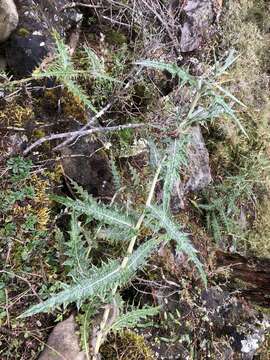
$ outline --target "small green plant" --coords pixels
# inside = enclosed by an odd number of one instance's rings
[[[67,88],[70,93],[87,107],[96,113],[96,110],[90,101],[88,96],[76,80],[79,78],[90,78],[109,81],[115,81],[114,79],[106,75],[103,64],[93,50],[87,47],[84,48],[84,54],[87,65],[87,69],[85,70],[76,69],[72,61],[68,48],[60,37],[58,33],[54,33],[54,36],[56,48],[56,53],[53,61],[48,66],[45,70],[39,68],[33,72],[34,79],[51,78],[55,78]]]
[[[21,157],[12,157],[14,158],[10,158],[7,162],[7,168],[12,174],[11,180],[14,182],[26,179],[30,174],[30,171],[33,165],[32,161]]]
[[[19,86],[32,80],[40,80],[46,78],[56,79],[61,84],[80,102],[87,108],[91,109],[95,113],[97,112],[96,108],[92,104],[87,93],[79,83],[78,79],[88,79],[99,82],[106,82],[107,85],[113,82],[119,82],[119,81],[107,75],[103,63],[94,51],[88,47],[83,48],[81,63],[86,64],[85,69],[78,69],[75,64],[70,53],[70,49],[63,41],[58,33],[54,31],[53,35],[55,43],[55,50],[53,58],[45,65],[34,70],[31,77],[20,80],[10,81],[10,79],[5,79],[3,86],[9,88]]]

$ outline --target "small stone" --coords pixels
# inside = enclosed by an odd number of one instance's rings
[[[79,338],[76,332],[76,324],[73,314],[69,318],[64,321],[57,324],[50,335],[46,346],[38,360],[60,360],[64,359],[69,360],[85,360],[86,358],[85,354],[80,350],[79,343]]]
[[[18,24],[18,19],[19,21],[17,10],[13,0],[1,0],[0,3],[0,42],[2,42],[8,39],[11,34],[16,28]]]

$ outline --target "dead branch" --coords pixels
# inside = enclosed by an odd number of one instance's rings
[[[76,131],[61,133],[48,135],[38,140],[33,143],[23,151],[23,155],[25,156],[35,148],[38,147],[44,143],[44,142],[49,141],[66,138],[71,138],[80,137],[96,133],[110,132],[119,131],[130,128],[139,128],[145,126],[144,124],[125,124],[127,125],[123,125],[108,127],[97,127],[86,130],[81,129]],[[57,150],[57,147],[54,149],[53,150]]]

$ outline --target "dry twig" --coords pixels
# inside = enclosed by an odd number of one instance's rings
[[[121,125],[109,127],[97,127],[86,130],[81,129],[76,131],[61,133],[48,135],[38,140],[33,143],[23,151],[23,155],[25,156],[35,148],[40,146],[41,145],[45,142],[59,139],[75,137],[79,137],[89,135],[95,133],[109,132],[120,131],[124,129],[133,128],[139,128],[145,126],[144,124],[128,124],[124,125]]]

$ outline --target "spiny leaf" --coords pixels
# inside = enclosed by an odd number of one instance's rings
[[[138,269],[145,264],[146,260],[159,243],[156,239],[152,239],[143,244],[131,255],[125,268],[121,268],[119,261],[110,261],[99,268],[95,267],[91,268],[91,277],[82,280],[75,285],[68,286],[66,290],[60,292],[42,303],[33,306],[20,315],[21,318],[31,316],[35,314],[52,310],[61,305],[67,305],[73,302],[81,302],[88,298],[95,298],[99,296],[106,296],[118,283],[118,286],[126,284],[133,276]]]
[[[115,322],[111,325],[110,330],[114,332],[116,332],[126,328],[130,329],[139,326],[141,321],[146,319],[146,318],[155,316],[156,315],[160,312],[160,307],[154,307],[146,306],[141,309],[133,309],[119,316]]]
[[[114,282],[118,280],[119,274],[119,269],[120,263],[117,261],[111,261],[105,264],[100,268],[92,268],[91,270],[93,274],[90,278],[85,279],[81,281],[77,284],[69,287],[65,290],[53,296],[47,300],[42,303],[33,306],[22,314],[20,317],[27,317],[42,312],[48,312],[63,304],[67,305],[67,304],[84,300],[91,297],[102,295],[107,291],[111,289]]]
[[[152,216],[160,221],[160,226],[164,228],[169,238],[176,241],[176,246],[177,250],[185,253],[191,261],[193,261],[197,268],[205,284],[207,283],[206,276],[203,267],[196,254],[197,250],[193,246],[190,241],[187,234],[179,230],[178,226],[174,223],[172,219],[161,209],[156,206],[150,205],[148,208]]]
[[[236,61],[240,56],[240,55],[235,56],[235,50],[233,49],[231,49],[223,64],[224,65],[219,66],[219,64],[217,64],[216,69],[216,76],[220,76],[224,74],[232,64],[234,64]]]
[[[217,103],[223,107],[225,113],[231,117],[234,121],[236,124],[244,134],[248,137],[248,135],[245,130],[240,121],[236,116],[233,110],[225,101],[222,97],[218,97],[218,95],[215,99],[216,103]]]
[[[104,227],[99,230],[97,234],[97,238],[105,239],[113,243],[130,241],[131,238],[136,235],[136,231],[133,229],[123,229],[116,226],[112,226],[108,227]]]
[[[149,161],[151,166],[155,168],[156,168],[159,166],[161,159],[162,158],[158,148],[157,147],[155,143],[152,139],[149,139],[147,142],[149,149]]]
[[[121,182],[121,177],[117,168],[116,162],[112,154],[111,153],[110,161],[110,165],[112,173],[113,181],[114,186],[116,191],[119,191],[122,185]]]
[[[97,74],[101,74],[105,72],[103,63],[99,58],[95,52],[94,50],[93,50],[89,47],[85,46],[84,49],[84,51],[87,57],[87,60],[89,65],[89,69],[95,73]]]
[[[103,223],[110,225],[118,226],[122,228],[134,228],[134,221],[129,217],[123,214],[116,210],[110,208],[103,204],[99,204],[90,196],[86,199],[82,201],[78,199],[74,200],[68,197],[52,196],[52,199],[64,205],[68,208],[73,210],[80,214],[84,214],[93,218]]]
[[[174,77],[178,76],[182,81],[185,85],[185,83],[189,83],[191,85],[197,86],[197,82],[196,78],[192,76],[185,70],[179,67],[175,64],[166,63],[158,61],[144,60],[134,63],[138,65],[145,67],[152,68],[162,71],[166,71],[168,72]]]
[[[69,239],[66,244],[67,249],[65,254],[68,258],[63,264],[69,268],[69,275],[74,279],[82,278],[87,276],[89,268],[89,261],[87,258],[87,252],[84,241],[83,241],[81,233],[81,228],[78,219],[78,217],[74,211],[71,216],[71,228],[69,232]]]

